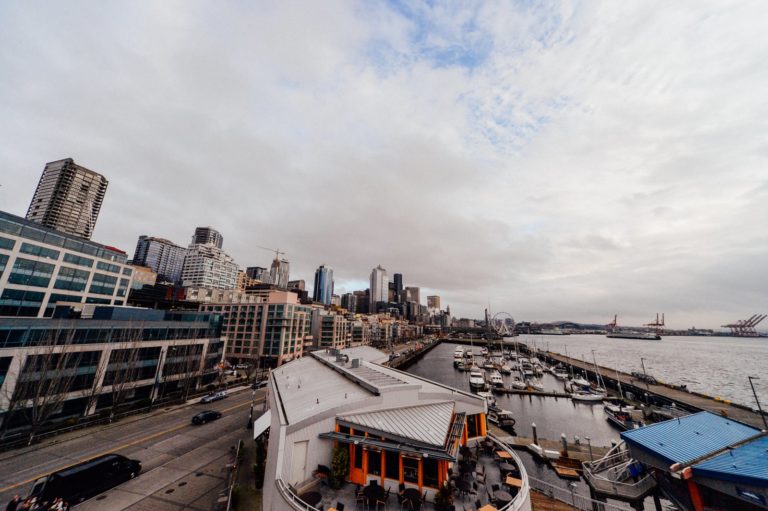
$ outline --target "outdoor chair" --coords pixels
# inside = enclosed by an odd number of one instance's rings
[[[475,502],[475,511],[479,511],[482,507],[482,504],[480,499],[477,499]]]
[[[338,511],[344,511],[344,504],[341,502],[337,501],[335,508]]]
[[[498,484],[492,484],[491,488],[494,493],[499,490],[500,490],[500,485]]]

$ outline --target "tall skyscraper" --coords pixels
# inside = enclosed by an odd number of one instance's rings
[[[145,234],[139,237],[133,259],[133,264],[148,267],[157,273],[157,280],[160,282],[180,283],[182,270],[186,253],[186,249],[173,243],[166,239],[146,236]]]
[[[90,240],[94,229],[108,184],[107,178],[75,163],[71,158],[46,163],[46,165],[26,215],[27,219],[52,229]]]
[[[223,237],[219,231],[211,227],[196,227],[192,240],[192,244],[212,244],[221,249],[223,246]]]
[[[317,268],[314,279],[313,300],[330,306],[334,290],[333,269],[324,265]]]
[[[404,300],[403,289],[403,281],[401,272],[393,274],[394,290],[394,301],[401,304]]]
[[[289,262],[285,259],[279,259],[275,258],[272,263],[269,276],[271,283],[282,289],[286,289],[289,281]]]
[[[414,302],[420,304],[420,287],[411,287],[404,288],[404,302]]]
[[[341,296],[341,307],[351,312],[357,312],[358,295],[351,293],[347,293]]]
[[[388,296],[388,277],[385,269],[379,265],[372,270],[370,278],[370,312],[374,314],[377,310],[377,303],[382,302],[387,302]]]
[[[427,299],[427,305],[428,309],[435,310],[440,310],[441,306],[441,303],[440,296],[428,296]]]

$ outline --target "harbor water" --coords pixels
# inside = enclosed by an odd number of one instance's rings
[[[755,387],[761,403],[768,403],[768,338],[709,337],[697,336],[666,336],[660,341],[607,338],[603,335],[521,335],[515,339],[528,345],[565,355],[567,350],[569,356],[592,364],[592,350],[594,350],[599,365],[628,373],[642,372],[641,357],[648,374],[666,383],[687,386],[688,390],[719,397],[754,408],[756,404],[747,376],[757,376]]]

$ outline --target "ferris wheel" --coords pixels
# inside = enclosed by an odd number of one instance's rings
[[[514,336],[515,322],[511,314],[504,312],[499,312],[494,314],[490,321],[491,327],[496,333],[502,337]]]

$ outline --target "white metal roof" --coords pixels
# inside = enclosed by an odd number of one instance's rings
[[[255,420],[253,425],[254,439],[255,440],[270,427],[271,419],[271,410],[267,410],[266,412],[262,414],[259,418]]]
[[[431,445],[441,447],[445,444],[446,438],[450,430],[455,403],[446,401],[438,403],[382,410],[337,417],[340,420],[366,428]]]

